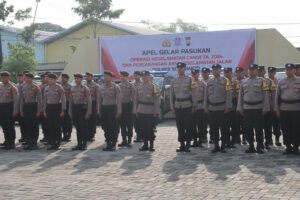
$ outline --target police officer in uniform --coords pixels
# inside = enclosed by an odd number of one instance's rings
[[[42,96],[40,87],[35,83],[33,81],[34,77],[32,73],[26,73],[25,76],[25,80],[26,84],[23,85],[21,94],[20,103],[20,113],[21,117],[24,117],[25,129],[25,134],[28,138],[27,137],[28,142],[28,146],[24,148],[26,149],[24,150],[34,150],[38,149],[37,142],[39,135],[39,118],[42,111]]]
[[[2,72],[1,71],[1,75],[0,92],[0,124],[2,128],[4,135],[5,140],[4,142],[4,146],[0,148],[3,149],[8,150],[15,149],[15,138],[16,136],[14,124],[14,117],[16,117],[18,113],[18,105],[19,97],[18,90],[15,85],[11,82],[10,81],[10,73],[6,71]]]
[[[121,79],[121,83],[119,84],[121,96],[122,108],[122,112],[120,120],[121,133],[122,137],[122,142],[117,146],[122,147],[131,147],[132,138],[133,134],[133,117],[132,113],[133,109],[133,102],[135,90],[135,88],[133,84],[129,83],[128,79],[129,73],[126,71],[120,71]]]
[[[45,89],[44,93],[43,110],[43,114],[46,119],[47,123],[48,131],[49,135],[48,136],[48,140],[51,146],[47,149],[50,150],[58,150],[60,146],[61,140],[61,120],[64,116],[64,115],[66,108],[66,101],[65,94],[64,90],[62,86],[57,84],[56,82],[57,76],[54,74],[49,74],[48,77],[48,85]]]
[[[19,109],[20,111],[20,99],[21,95],[20,94],[22,90],[22,88],[24,84],[24,75],[23,73],[19,73],[17,76],[17,88],[19,93],[18,106],[18,114],[17,119],[20,129],[21,134],[21,138],[19,140],[20,143],[22,143],[26,141],[25,131],[24,126],[24,117],[23,119],[20,115]]]
[[[69,75],[67,74],[62,74],[62,80],[61,78],[62,84],[62,86],[64,90],[66,99],[66,108],[62,122],[62,128],[63,136],[62,141],[67,142],[69,142],[71,137],[72,129],[72,120],[70,119],[69,112],[69,106],[71,91],[72,86],[68,83],[69,79]]]
[[[136,113],[140,125],[142,136],[142,137],[144,144],[139,150],[142,151],[155,151],[154,146],[154,142],[155,138],[154,131],[153,122],[158,115],[159,107],[159,98],[160,94],[155,84],[151,83],[149,79],[150,73],[149,71],[143,71],[142,74],[143,83],[139,86],[136,89],[136,91],[134,101],[134,106],[133,113]]]
[[[279,118],[276,117],[276,113],[274,110],[275,100],[276,92],[279,80],[275,78],[276,72],[276,68],[274,67],[268,67],[268,75],[270,83],[270,112],[268,112],[268,117],[269,123],[271,128],[269,129],[273,130],[273,132],[275,136],[275,143],[277,146],[281,146],[280,139],[281,132],[280,127],[280,123]]]
[[[197,101],[196,96],[196,83],[192,79],[192,78],[185,75],[186,67],[186,63],[179,62],[178,64],[177,62],[178,77],[174,78],[171,83],[170,106],[172,112],[175,116],[178,133],[178,140],[180,143],[180,147],[175,151],[180,152],[190,152],[190,147],[193,134],[192,118],[192,114],[196,112]]]
[[[249,144],[249,148],[245,153],[254,153],[256,152],[260,154],[264,153],[263,148],[263,116],[265,116],[269,110],[269,91],[268,84],[263,78],[257,77],[258,71],[258,66],[255,64],[251,64],[249,67],[249,77],[242,81],[239,96],[237,110],[240,114],[244,116],[245,127],[247,138]],[[254,133],[253,129],[255,129],[257,146],[257,148],[255,151],[254,142]]]
[[[295,65],[294,63],[295,71],[295,75],[299,77],[300,77],[300,63],[296,63]]]
[[[42,127],[42,131],[44,135],[44,138],[39,141],[42,142],[43,142],[47,144],[48,142],[48,133],[47,122],[45,118],[44,119],[44,115],[40,115],[40,122]],[[48,85],[48,76],[49,72],[45,73],[43,73],[40,75],[40,79],[42,84],[40,86],[42,97],[42,103],[44,100],[43,101],[44,95],[44,91],[45,89]]]
[[[102,127],[103,128],[106,141],[107,145],[103,150],[104,151],[115,151],[116,149],[116,145],[118,133],[117,121],[121,116],[122,105],[120,91],[120,87],[114,83],[112,82],[113,78],[113,74],[109,71],[105,71],[104,74],[104,83],[100,88],[100,103],[99,101],[100,116],[103,122]]]
[[[100,96],[98,94],[100,87],[98,84],[93,81],[93,74],[89,72],[86,72],[86,85],[89,89],[91,93],[92,105],[92,113],[88,121],[88,136],[87,140],[91,142],[94,141],[95,133],[96,135],[96,127],[97,117],[99,109],[97,108],[98,104],[98,103],[96,102],[100,100],[96,97]]]
[[[135,138],[134,142],[142,142],[141,130],[140,132],[139,127],[139,125],[136,115],[133,115],[133,121],[134,127],[136,134],[136,140]],[[136,88],[141,85],[141,72],[139,71],[134,71],[134,78],[135,82],[133,83],[135,88]]]
[[[71,93],[69,103],[69,114],[71,119],[72,119],[76,129],[77,135],[77,146],[72,149],[73,150],[86,150],[87,146],[88,126],[88,120],[92,112],[91,106],[92,108],[91,93],[87,86],[82,85],[82,81],[83,77],[81,74],[74,74],[75,81],[76,85],[71,88]]]
[[[201,70],[201,75],[202,81],[205,83],[205,87],[210,79],[209,74],[210,76],[210,69],[206,67],[203,67]],[[207,133],[211,133],[208,130],[208,114],[207,114],[204,112],[203,116],[204,124],[206,132],[203,135],[202,143],[203,141],[203,143],[207,143]],[[210,136],[210,142],[208,143],[212,144],[213,144],[213,143],[211,135]]]
[[[299,134],[300,128],[299,124],[300,112],[300,78],[295,75],[295,66],[292,64],[285,64],[286,72],[287,77],[279,81],[276,95],[275,104],[275,110],[278,118],[280,116],[281,125],[283,133],[283,138],[285,146],[286,144],[286,149],[284,153],[285,155],[290,154],[299,154]]]
[[[194,136],[193,138],[194,140],[192,146],[193,147],[202,147],[202,140],[207,130],[207,126],[204,114],[204,107],[203,109],[204,101],[204,96],[206,87],[206,83],[202,80],[199,80],[199,69],[192,69],[191,72],[193,80],[196,84],[196,94],[197,102],[196,111],[193,115]]]
[[[215,63],[212,67],[214,78],[208,81],[205,93],[204,106],[205,111],[209,116],[210,130],[213,137],[214,143],[214,148],[211,153],[215,153],[221,151],[222,153],[226,153],[225,146],[228,142],[227,141],[228,137],[226,134],[226,125],[225,114],[229,113],[232,108],[232,89],[231,84],[229,79],[220,76],[221,72],[221,65]],[[221,147],[220,149],[219,142],[219,129],[221,129]]]

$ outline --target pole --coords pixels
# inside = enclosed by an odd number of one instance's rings
[[[35,23],[36,15],[37,13],[38,5],[40,1],[41,0],[36,0],[36,6],[33,20],[33,26]],[[33,44],[33,48],[34,46],[34,41],[35,31],[34,29],[33,36],[33,43],[32,41]]]

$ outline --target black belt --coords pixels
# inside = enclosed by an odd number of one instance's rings
[[[287,100],[281,99],[281,101],[279,102],[287,104],[293,104],[300,103],[300,99],[296,100]]]
[[[14,103],[13,102],[10,102],[6,103],[0,103],[0,106],[10,105]]]
[[[154,103],[152,102],[146,102],[138,101],[139,104],[146,105],[154,105]]]
[[[188,101],[192,101],[192,98],[190,97],[186,98],[176,98],[176,101],[181,102]]]
[[[203,100],[199,100],[198,103],[203,103],[205,101]]]
[[[243,101],[245,104],[250,105],[258,105],[262,103],[262,101],[251,102]]]
[[[210,105],[215,106],[224,105],[225,104],[225,100],[224,102],[219,102],[215,103],[209,102]]]

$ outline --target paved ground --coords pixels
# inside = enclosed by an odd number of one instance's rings
[[[39,151],[21,151],[20,147],[16,150],[10,152],[0,151],[0,200],[13,199],[64,199],[149,199],[234,199],[300,199],[300,157],[280,155],[283,149],[274,147],[271,151],[262,155],[250,155],[243,153],[247,146],[239,146],[236,150],[231,150],[226,154],[210,154],[211,147],[192,149],[192,153],[176,153],[175,150],[178,146],[177,140],[177,134],[174,121],[170,120],[159,125],[156,144],[156,152],[152,153],[146,152],[138,152],[139,144],[134,144],[131,149],[120,149],[115,152],[104,152],[100,149],[104,146],[103,131],[98,127],[97,134],[97,141],[89,145],[88,150],[83,152],[72,152],[71,147],[75,145],[75,141],[63,145],[60,151],[48,151],[42,145]]]

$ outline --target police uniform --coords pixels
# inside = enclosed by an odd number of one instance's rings
[[[239,96],[237,110],[244,113],[245,130],[247,136],[247,140],[249,144],[249,148],[245,153],[263,153],[263,117],[262,112],[268,112],[270,108],[269,107],[269,93],[268,83],[264,79],[255,76],[254,78],[250,77],[246,78],[242,81]],[[249,70],[258,70],[258,66],[256,64],[252,64],[249,66]],[[254,133],[253,129],[255,129],[256,139],[257,145],[257,149],[255,152],[254,143]]]
[[[46,118],[42,115],[41,114],[39,118],[40,122],[41,126],[42,126],[42,130],[44,137],[41,141],[42,142],[48,143],[48,131],[49,129],[47,127],[47,122]],[[42,83],[40,86],[42,99],[42,103],[44,100],[44,92],[45,88],[49,85],[46,83]],[[40,78],[45,78],[45,76],[48,76],[48,72],[47,74],[41,74]]]
[[[133,118],[133,123],[136,134],[136,138],[134,142],[142,142],[142,137],[141,132],[139,128],[139,120],[138,122],[137,117],[134,113]],[[141,81],[137,82],[136,80],[133,84],[135,89],[136,88],[139,87],[141,85]],[[141,72],[140,71],[136,71],[135,70],[134,75],[138,75],[141,76]]]
[[[195,147],[202,147],[202,141],[207,130],[207,119],[204,118],[207,116],[204,116],[204,96],[206,87],[206,83],[202,80],[194,80],[194,81],[196,85],[196,96],[197,102],[196,111],[197,112],[193,113],[193,120],[194,134],[193,136],[194,142],[192,146]],[[199,74],[199,70],[195,69],[190,72],[193,74]]]
[[[189,147],[190,149],[190,143],[192,139],[193,135],[192,116],[192,108],[197,106],[196,93],[196,86],[195,82],[193,82],[192,78],[187,76],[177,77],[173,79],[171,83],[170,106],[171,110],[175,113],[176,124],[178,132],[178,140],[180,143],[180,148],[175,151],[180,152],[185,151],[190,152]],[[185,68],[187,64],[179,62],[177,64],[177,68]]]
[[[143,83],[139,86],[136,89],[136,93],[135,93],[133,113],[137,113],[142,135],[142,137],[144,144],[140,149],[140,151],[145,151],[147,150],[154,151],[154,144],[153,144],[155,139],[153,123],[155,119],[153,115],[158,115],[159,109],[159,98],[160,94],[157,88],[153,83],[149,82],[150,83]],[[143,71],[141,76],[148,76],[151,74],[147,71]],[[150,147],[148,146],[148,142],[150,143]]]
[[[73,122],[75,126],[77,134],[77,146],[72,149],[75,150],[84,150],[87,148],[86,143],[87,145],[88,127],[88,120],[84,117],[87,115],[91,115],[92,111],[91,106],[92,106],[90,90],[85,86],[83,85],[76,86],[78,85],[71,87],[71,92],[69,106],[69,114],[72,116]],[[81,74],[74,74],[74,78],[78,78],[82,79],[83,78]]]
[[[8,83],[5,83],[1,82],[0,85],[0,124],[2,127],[3,132],[5,141],[4,140],[4,145],[2,149],[10,150],[15,148],[15,139],[16,135],[15,131],[13,113],[15,117],[18,112],[18,105],[19,97],[18,90],[12,82],[8,81]],[[9,77],[11,73],[4,71],[6,72],[1,72],[1,77]]]
[[[44,93],[43,110],[46,115],[46,118],[48,130],[48,140],[51,146],[48,150],[56,150],[60,147],[61,139],[61,118],[60,116],[61,112],[65,112],[66,108],[66,99],[64,90],[62,86],[57,84],[53,85],[53,86],[49,85],[46,87]],[[55,74],[49,74],[49,79],[55,79],[57,78]]]
[[[28,138],[27,137],[28,142],[28,146],[24,149],[30,150],[34,150],[38,148],[37,143],[37,142],[39,135],[39,116],[42,111],[42,96],[40,87],[35,83],[33,82],[29,84],[27,82],[23,85],[21,94],[20,103],[20,113],[24,116],[25,130],[25,134]],[[29,73],[28,72],[25,76],[32,79],[34,78],[33,74]]]
[[[120,123],[122,139],[122,143],[117,146],[123,147],[127,146],[130,147],[133,133],[133,113],[132,115],[133,107],[133,102],[135,91],[135,86],[127,81],[126,82],[122,82],[119,84],[121,96],[122,108],[122,114],[120,119]],[[121,71],[119,75],[124,76],[128,77],[129,73],[126,71]]]
[[[16,119],[18,122],[20,128],[21,138],[20,137],[19,142],[24,143],[22,142],[26,142],[26,138],[24,126],[24,118],[20,116],[20,100],[23,84],[24,86],[24,82],[22,83],[17,83],[16,85],[19,93],[18,106],[18,115]],[[17,75],[19,76],[17,77],[22,76],[22,77],[25,76],[21,73]]]
[[[72,120],[70,119],[69,112],[69,106],[71,91],[72,86],[68,83],[64,84],[62,84],[63,89],[64,89],[66,100],[66,108],[62,123],[62,127],[63,137],[62,141],[64,141],[68,142],[70,140],[72,131]],[[69,75],[65,74],[61,74],[63,75],[61,76],[69,79]]]
[[[98,95],[100,87],[99,84],[98,84],[93,81],[92,80],[89,84],[87,81],[86,85],[89,89],[91,93],[92,105],[92,113],[88,121],[88,141],[93,141],[96,133],[97,117],[97,116],[99,109],[97,108],[99,99],[96,97],[100,96]],[[93,77],[93,74],[92,74],[88,72],[87,71],[86,76],[90,76]]]
[[[207,142],[207,136],[208,132],[210,135],[210,131],[208,129],[208,114],[204,112],[203,118],[204,122],[205,129],[206,131],[203,135],[203,137],[202,142],[205,143]],[[202,74],[205,73],[209,73],[210,71],[210,69],[206,67],[203,67],[201,70]],[[205,80],[203,76],[201,80],[205,83],[205,86],[207,86],[207,84],[210,79],[209,77],[206,79]],[[213,142],[214,141],[210,140],[211,145]],[[212,138],[212,137],[209,138],[213,139]]]
[[[283,139],[286,146],[286,150],[284,154],[289,154],[293,153],[298,154],[298,148],[300,143],[299,139],[300,125],[299,127],[300,109],[300,77],[294,76],[291,80],[287,77],[279,81],[275,101],[275,111],[280,113],[280,120],[283,133]],[[296,67],[292,64],[286,64],[285,67],[287,69],[293,69]]]
[[[106,140],[107,146],[102,150],[107,151],[114,151],[116,148],[117,137],[118,133],[117,120],[116,116],[117,114],[121,115],[121,111],[122,109],[120,90],[119,86],[112,82],[108,84],[104,83],[100,88],[100,91],[99,95],[100,101],[99,106],[102,122],[102,128],[104,131],[104,135]],[[113,73],[107,71],[103,73],[105,75],[113,77]]]
[[[230,82],[230,80],[224,77],[214,78],[208,81],[205,93],[204,108],[209,111],[209,115],[210,131],[213,137],[214,145],[213,153],[220,151],[223,153],[226,153],[225,146],[228,142],[227,140],[228,138],[226,130],[226,123],[224,110],[228,109],[232,109],[232,88]],[[219,141],[219,129],[221,129],[221,139],[222,143],[220,150]],[[211,67],[214,69],[221,69],[221,65],[216,64]]]

